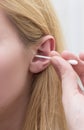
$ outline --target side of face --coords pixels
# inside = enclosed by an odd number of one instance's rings
[[[49,35],[43,37],[38,45],[35,45],[26,49],[25,50],[24,44],[20,39],[20,38],[15,27],[14,26],[8,19],[4,12],[1,9],[0,11],[0,107],[4,107],[14,101],[23,91],[27,90],[26,93],[28,93],[28,87],[31,87],[32,77],[34,73],[38,73],[42,71],[49,65],[50,61],[48,60],[37,58],[35,56],[32,52],[32,51],[36,53],[34,54],[38,54],[48,56],[50,55],[51,51],[55,50],[55,41],[53,37]]]
[[[7,18],[2,10],[0,10],[0,107],[10,103],[23,91],[27,80],[28,80],[28,69],[30,57],[30,53],[29,52],[27,56],[26,53],[26,52],[20,39],[17,33],[17,32],[13,26]]]

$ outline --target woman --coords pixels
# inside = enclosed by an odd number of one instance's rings
[[[83,120],[80,115],[79,119],[82,121],[76,120],[76,116],[75,107],[76,104],[73,105],[71,98],[75,99],[73,94],[80,96],[78,103],[78,107],[81,102],[81,108],[84,106],[81,98],[84,98],[79,92],[77,88],[76,75],[75,70],[79,75],[82,70],[83,66],[83,61],[81,61],[81,57],[83,58],[82,53],[80,57],[80,59],[72,54],[68,52],[63,52],[61,56],[59,53],[63,51],[63,47],[62,42],[63,42],[60,30],[59,22],[57,18],[49,1],[41,0],[3,0],[5,1],[0,0],[0,130],[59,130],[68,130],[66,129],[75,130],[79,130],[80,126],[80,122],[83,129]],[[72,68],[72,66],[65,60],[73,58],[79,61],[78,65]],[[51,60],[47,60],[35,57],[36,54],[50,56],[53,58]],[[79,70],[82,65],[81,71]],[[61,86],[63,87],[61,91]],[[63,105],[61,104],[63,100]],[[74,118],[72,117],[74,113]],[[61,85],[61,81],[62,79],[62,83]],[[84,112],[82,109],[82,113]],[[52,64],[54,67],[53,69]],[[66,114],[66,119],[65,117]]]

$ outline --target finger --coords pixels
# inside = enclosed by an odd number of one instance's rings
[[[80,61],[79,57],[72,53],[68,51],[63,51],[61,54],[62,57],[66,60],[74,59],[80,62]]]
[[[84,61],[81,60],[80,57],[79,57],[72,53],[67,51],[65,51],[60,55],[66,60],[68,60],[73,59],[78,61],[78,64],[74,66],[72,64],[72,66],[77,73],[78,75],[82,75],[81,74],[84,70]]]
[[[73,66],[73,67],[76,71],[79,76],[78,78],[77,76],[77,80],[79,87],[78,88],[80,91],[81,93],[81,89],[83,93],[84,91],[84,85],[83,87],[84,83],[84,73],[83,75],[84,67],[84,62],[82,63],[83,62],[79,59],[80,58],[70,52],[66,51],[64,51],[61,55],[67,60],[74,59],[78,61],[80,63],[76,66]],[[59,53],[55,51],[51,51],[53,52],[51,53],[54,57],[56,55],[61,57]],[[58,72],[58,71],[57,70],[57,72]]]
[[[84,52],[81,52],[79,55],[80,59],[84,61]]]
[[[60,54],[56,51],[51,51],[50,55],[51,57],[54,56],[60,56]]]
[[[81,56],[80,54],[81,58],[80,60],[80,58],[80,57],[79,57],[74,54],[70,53],[72,52],[65,51],[61,54],[63,58],[67,60],[74,59],[78,61],[78,64],[74,66],[72,66],[73,68],[79,76],[79,77],[81,81],[82,85],[79,85],[83,87],[80,88],[84,88],[83,85],[84,85],[84,61],[81,60],[82,59],[84,55],[84,53],[81,53]]]
[[[53,56],[51,60],[51,63],[57,72],[58,69],[58,71],[62,81],[62,87],[63,95],[65,95],[69,96],[70,94],[70,96],[76,94],[74,93],[78,93],[78,87],[77,80],[77,76],[71,65],[69,63],[59,56]]]

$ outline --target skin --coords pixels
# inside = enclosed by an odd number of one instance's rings
[[[0,12],[0,129],[5,130],[10,129],[8,130],[19,129],[17,130],[21,129],[22,123],[25,113],[29,97],[28,96],[29,90],[28,88],[30,87],[32,74],[28,71],[29,64],[27,59],[31,60],[30,59],[29,56],[31,56],[29,51],[28,55],[27,55],[22,43],[18,36],[17,32],[11,23],[10,23],[5,14],[1,9]]]
[[[51,58],[51,63],[55,69],[57,71],[61,81],[62,81],[62,100],[63,104],[66,117],[67,121],[68,127],[69,130],[84,130],[84,92],[80,90],[77,80],[77,76],[79,76],[84,86],[84,53],[80,53],[79,56],[77,56],[67,51],[63,51],[61,55],[56,52],[51,52],[52,60]],[[74,59],[78,61],[78,65],[74,66],[72,66],[65,60],[71,60],[69,59]]]

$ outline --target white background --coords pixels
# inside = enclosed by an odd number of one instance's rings
[[[67,49],[76,54],[78,54],[82,51],[84,51],[84,13],[83,15],[84,9],[84,0],[51,0],[55,8],[55,9],[60,21],[63,33],[64,33],[64,37],[66,41],[67,45]]]

